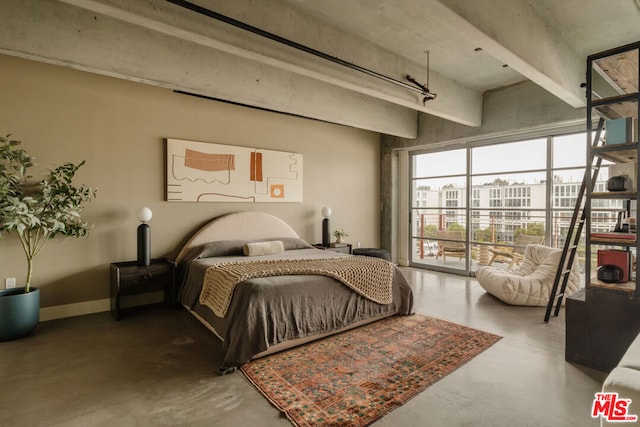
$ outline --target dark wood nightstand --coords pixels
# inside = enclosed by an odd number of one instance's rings
[[[318,249],[326,250],[343,253],[350,254],[352,253],[352,245],[348,243],[331,243],[331,247],[325,247],[321,245],[323,244],[313,244],[315,245],[312,245]]]
[[[110,264],[110,277],[111,311],[115,320],[120,320],[121,311],[120,306],[120,300],[122,296],[138,294],[161,290],[164,291],[164,302],[175,309],[176,307],[175,284],[175,264],[172,260],[166,259],[152,259],[149,266],[138,265],[137,261],[119,262]]]

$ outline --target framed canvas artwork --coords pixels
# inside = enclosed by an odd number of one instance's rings
[[[302,174],[303,158],[301,154],[263,149],[175,139],[166,139],[166,180],[167,184],[166,197],[167,201],[186,202],[302,202]]]

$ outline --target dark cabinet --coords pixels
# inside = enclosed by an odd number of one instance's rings
[[[121,319],[121,300],[123,296],[147,293],[157,291],[164,291],[164,303],[176,309],[175,268],[175,264],[172,260],[164,259],[153,259],[148,266],[138,265],[137,261],[119,262],[110,264],[110,276],[111,312],[116,321]]]

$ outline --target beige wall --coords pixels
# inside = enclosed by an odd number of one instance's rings
[[[77,175],[77,181],[98,188],[98,198],[85,210],[85,219],[95,225],[88,238],[51,241],[35,261],[34,285],[41,288],[41,306],[48,307],[108,299],[108,266],[110,262],[136,259],[135,230],[138,224],[134,214],[140,206],[152,208],[152,257],[161,257],[173,251],[177,244],[198,225],[217,215],[240,210],[260,210],[275,214],[289,223],[304,238],[312,243],[320,240],[320,208],[326,204],[333,209],[332,228],[342,227],[350,234],[349,241],[367,246],[379,245],[380,191],[380,137],[376,133],[176,94],[169,90],[6,56],[0,55],[0,134],[12,133],[37,160],[41,168],[49,168],[62,162],[86,160],[87,164]],[[304,155],[304,202],[281,204],[219,203],[171,203],[164,201],[163,140],[167,137],[296,152]],[[6,236],[0,244],[0,289],[4,286],[4,277],[18,277],[18,283],[24,280],[26,265],[17,240]]]

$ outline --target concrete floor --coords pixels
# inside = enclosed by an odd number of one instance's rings
[[[162,426],[166,425],[213,426],[286,426],[290,425],[240,373],[217,377],[216,370],[222,358],[219,341],[213,335],[183,310],[175,312],[161,307],[147,307],[116,322],[106,313],[40,323],[33,335],[21,340],[0,343],[0,383],[4,392],[0,400],[0,426]],[[564,315],[543,323],[544,308],[513,307],[504,304],[485,293],[473,279],[406,268],[405,272],[413,286],[415,294],[415,311],[501,335],[503,339],[459,369],[377,422],[376,426],[595,426],[600,423],[589,416],[595,392],[599,390],[606,374],[564,362]]]

